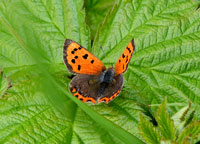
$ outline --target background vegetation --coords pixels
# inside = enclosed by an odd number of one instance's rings
[[[186,135],[190,136],[188,143],[198,141],[200,110],[200,17],[198,1],[188,0],[99,0],[34,0],[30,1],[24,0],[0,0],[0,143],[110,143],[143,143],[142,141],[149,143],[159,143],[160,141],[181,142]],[[62,59],[62,52],[65,39],[69,38],[79,43],[90,51],[103,61],[106,66],[114,64],[126,46],[134,36],[136,49],[128,69],[124,75],[125,79],[124,87],[119,97],[107,105],[103,103],[97,105],[85,104],[73,97],[68,91],[68,86],[71,74],[67,71]],[[185,124],[178,128],[175,117]],[[156,128],[149,121],[156,120],[159,124]],[[191,137],[191,124],[196,130]],[[103,47],[106,57],[102,53],[99,46]],[[144,116],[141,111],[148,116]]]

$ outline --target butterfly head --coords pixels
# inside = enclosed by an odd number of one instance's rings
[[[109,67],[109,68],[102,72],[102,74],[100,76],[100,83],[104,83],[102,82],[107,83],[111,83],[113,80],[115,75],[115,71],[114,71],[113,67]]]

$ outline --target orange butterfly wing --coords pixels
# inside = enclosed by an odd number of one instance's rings
[[[103,63],[97,58],[87,50],[77,43],[69,39],[66,39],[64,46],[63,53],[63,58],[66,65],[69,71],[73,73],[84,74],[94,75],[98,75],[103,71],[106,69]]]
[[[115,75],[118,75],[123,73],[127,70],[129,62],[130,62],[132,55],[135,49],[134,39],[133,38],[126,48],[116,63],[115,68]]]

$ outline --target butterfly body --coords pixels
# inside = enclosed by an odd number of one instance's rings
[[[134,49],[134,45],[133,40],[129,44],[117,62],[115,68],[111,67],[110,66],[107,70],[106,68],[102,62],[88,51],[77,43],[69,39],[68,38],[65,42],[63,53],[63,57],[66,65],[69,71],[77,74],[72,80],[70,84],[70,90],[73,94],[76,97],[80,100],[84,102],[91,102],[95,104],[97,103],[104,102],[108,103],[116,97],[120,92],[122,88],[123,84],[123,78],[122,73],[124,73],[125,72],[127,68],[133,53]]]
[[[100,82],[109,83],[113,81],[115,74],[114,70],[112,67],[102,72],[99,78],[99,80]]]

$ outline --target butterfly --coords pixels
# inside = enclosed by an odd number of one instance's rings
[[[70,90],[72,94],[80,100],[84,102],[91,102],[94,104],[103,102],[108,103],[118,96],[122,88],[123,84],[123,77],[122,75],[127,69],[133,53],[135,49],[134,40],[133,38],[117,61],[115,65],[115,68],[111,67],[107,69],[101,61],[86,49],[79,44],[70,39],[66,39],[64,44],[63,55],[64,62],[69,72],[77,74],[72,80],[70,83]]]

